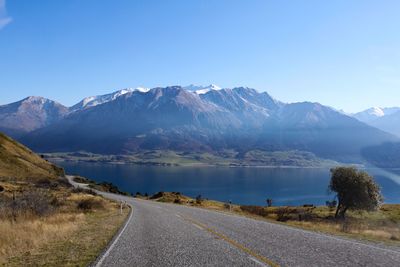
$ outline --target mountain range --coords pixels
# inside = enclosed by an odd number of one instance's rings
[[[400,136],[400,107],[382,108],[374,107],[352,115],[359,120],[365,123],[382,130],[395,135]]]
[[[214,85],[206,86],[197,86],[191,85],[186,87],[176,86],[149,88],[124,89],[110,94],[86,98],[69,108],[50,100],[39,97],[30,97],[15,103],[0,106],[0,130],[16,138],[36,151],[43,152],[60,152],[83,151],[105,154],[127,154],[138,151],[149,150],[162,150],[210,152],[215,153],[229,149],[237,152],[238,157],[252,150],[275,151],[307,151],[313,153],[319,157],[347,162],[362,162],[364,149],[392,142],[400,141],[397,137],[361,121],[361,115],[348,116],[329,107],[316,103],[307,102],[287,104],[272,98],[268,93],[245,87],[223,88]]]

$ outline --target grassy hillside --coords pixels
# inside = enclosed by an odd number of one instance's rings
[[[3,134],[0,132],[0,178],[14,178],[18,179],[37,178],[55,178],[63,175],[63,169],[52,164],[43,159],[24,146]]]
[[[22,145],[0,133],[0,266],[88,266],[104,248],[122,224],[129,212],[129,208],[125,208],[122,215],[120,212],[120,205],[102,197],[91,190],[74,189],[64,176],[63,169],[51,164]]]

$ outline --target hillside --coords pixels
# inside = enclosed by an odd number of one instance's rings
[[[24,146],[3,134],[0,132],[0,178],[15,178],[19,179],[34,178],[41,178],[45,177],[50,178],[55,178],[63,174],[63,169],[52,164],[43,159]]]
[[[0,266],[88,266],[104,248],[120,227],[128,214],[129,210],[126,207],[120,216],[120,205],[97,195],[94,191],[74,189],[67,181],[64,175],[63,169],[51,164],[22,145],[0,132]]]

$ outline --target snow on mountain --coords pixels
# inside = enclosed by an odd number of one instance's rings
[[[208,93],[209,92],[213,90],[221,90],[222,88],[214,84],[211,84],[207,86],[199,86],[191,84],[192,85],[184,86],[183,89],[184,89],[195,93],[199,95]]]
[[[48,125],[63,118],[68,112],[68,108],[54,101],[41,97],[35,96],[31,96],[19,101],[5,105],[0,106],[0,130],[16,137],[23,133],[29,132]]]
[[[128,88],[116,91],[112,93],[103,95],[86,97],[81,101],[77,104],[75,105],[70,108],[71,112],[73,112],[79,110],[86,109],[92,107],[112,101],[123,95],[137,91],[144,93],[148,92],[151,89],[142,87],[138,87],[134,89]]]
[[[387,132],[400,136],[400,107],[382,108],[374,107],[352,115],[359,120],[372,126]]]
[[[352,115],[360,121],[367,123],[370,123],[380,118],[391,115],[395,113],[400,111],[400,108],[396,107],[387,108],[373,107],[358,113]]]

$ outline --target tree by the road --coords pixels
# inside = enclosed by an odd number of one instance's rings
[[[382,198],[379,185],[374,180],[374,178],[364,171],[360,171],[353,167],[339,167],[331,169],[331,179],[329,189],[337,194],[338,204],[335,216],[337,218],[344,218],[347,210],[365,210],[369,211],[376,210],[379,206],[381,204]]]

